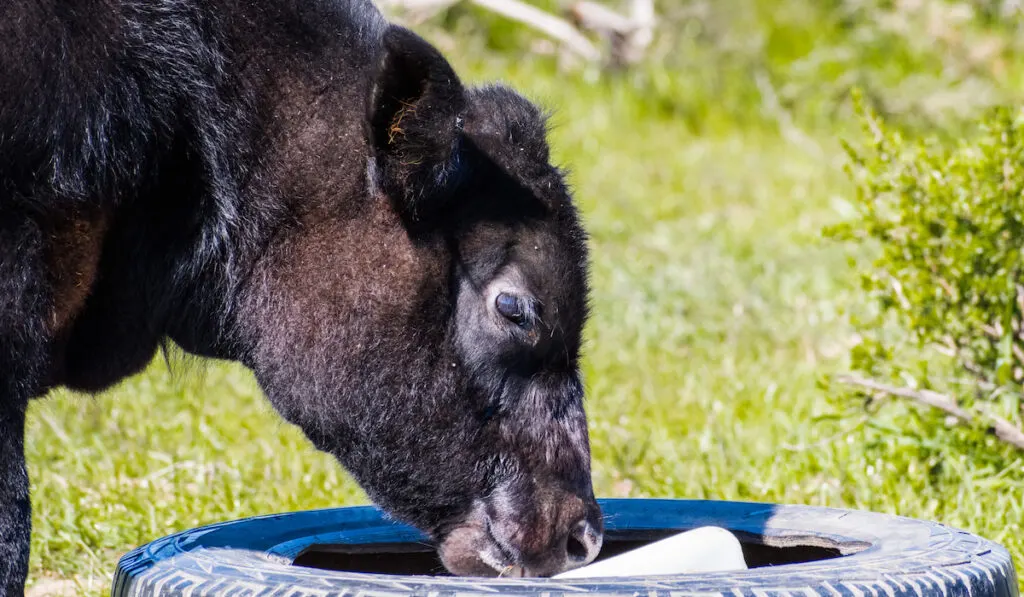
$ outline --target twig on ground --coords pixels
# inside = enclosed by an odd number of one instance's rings
[[[602,53],[592,43],[567,21],[518,0],[470,0],[472,3],[513,20],[526,24],[559,41],[578,55],[590,61],[599,61]]]
[[[909,400],[943,411],[963,423],[971,424],[976,417],[970,412],[962,408],[949,396],[930,390],[916,390],[888,385],[872,380],[850,375],[836,377],[837,382],[858,387]],[[981,413],[989,427],[990,431],[999,439],[1019,449],[1024,450],[1024,432],[1006,419],[987,413]]]
[[[632,0],[630,8],[630,18],[636,26],[630,41],[631,46],[638,51],[644,51],[653,41],[653,34],[656,20],[656,16],[654,8],[654,0]]]
[[[567,13],[572,22],[537,8],[520,0],[465,0],[480,7],[533,28],[560,43],[573,53],[590,62],[599,62],[603,60],[602,52],[581,30],[593,32],[610,40],[610,61],[615,64],[624,65],[639,62],[652,42],[655,17],[653,0],[631,0],[629,16],[622,15],[599,3],[583,0],[576,2],[569,7]],[[383,6],[403,11],[413,20],[424,20],[462,0],[378,0]]]
[[[643,57],[646,50],[653,40],[653,30],[655,23],[653,0],[631,0],[629,16],[624,16],[602,4],[588,0],[581,0],[572,4],[566,12],[571,21],[581,29],[592,31],[608,39],[610,43],[610,59],[612,64],[620,66],[638,63]]]
[[[631,19],[599,3],[587,0],[581,0],[573,4],[567,9],[567,13],[578,26],[601,33],[615,33],[621,35],[628,35],[637,28],[637,24]]]

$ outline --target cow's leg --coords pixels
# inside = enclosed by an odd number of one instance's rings
[[[46,272],[43,251],[43,236],[37,224],[28,217],[0,208],[0,596],[22,595],[27,572],[30,541],[30,514],[29,485],[24,452],[25,413],[29,399],[42,391],[48,359]]]

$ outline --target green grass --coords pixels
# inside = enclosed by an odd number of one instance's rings
[[[844,314],[859,298],[846,247],[821,241],[820,228],[844,216],[849,191],[836,132],[821,127],[806,133],[812,142],[793,144],[764,123],[702,130],[620,80],[589,83],[584,76],[558,74],[545,62],[465,53],[455,58],[468,80],[503,78],[556,110],[553,142],[557,161],[573,167],[572,179],[592,238],[594,315],[587,332],[586,374],[597,494],[604,496],[652,496],[750,500],[859,508],[936,520],[974,531],[1007,545],[1018,563],[1024,563],[1024,458],[989,441],[946,429],[899,403],[869,413],[853,404],[832,402],[818,384],[821,376],[844,370],[852,335]],[[159,359],[144,374],[97,398],[57,394],[32,406],[27,442],[33,487],[34,524],[32,578],[74,579],[83,594],[106,592],[117,557],[134,546],[180,529],[260,513],[364,503],[367,499],[349,477],[272,412],[246,371],[228,364],[168,366]],[[704,103],[698,109],[728,122]]]

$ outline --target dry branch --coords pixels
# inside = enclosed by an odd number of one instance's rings
[[[583,29],[595,32],[605,37],[610,41],[612,62],[619,65],[632,64],[642,59],[646,50],[653,40],[653,31],[655,20],[653,0],[631,0],[629,16],[624,16],[602,4],[588,0],[580,0],[569,7],[567,14],[574,24]]]
[[[590,61],[598,61],[602,58],[600,51],[569,22],[523,2],[519,0],[469,0],[474,4],[511,19],[530,26],[562,43],[577,54]]]
[[[567,11],[570,20],[558,17],[519,0],[465,0],[475,5],[532,28],[560,43],[568,50],[590,62],[602,61],[602,52],[581,30],[593,32],[608,39],[610,43],[610,62],[617,64],[631,64],[639,61],[652,41],[655,18],[653,0],[631,0],[629,16],[624,16],[596,2],[585,0],[574,3]],[[422,21],[462,0],[377,0],[384,6],[402,11],[414,21]]]
[[[585,0],[574,3],[567,12],[580,27],[603,33],[616,33],[622,35],[627,35],[633,32],[638,26],[633,20],[614,11],[600,3]]]
[[[836,377],[836,381],[843,384],[855,386],[888,395],[902,398],[943,411],[962,423],[969,424],[975,420],[975,416],[970,412],[960,407],[954,399],[941,393],[929,390],[916,390],[888,385],[872,380],[855,376],[848,375]],[[1006,419],[987,413],[982,413],[982,417],[989,426],[989,430],[999,439],[1019,449],[1024,450],[1024,432]]]
[[[565,20],[518,0],[468,0],[472,3],[510,19],[527,25],[560,42],[568,49],[589,61],[598,61],[602,58],[600,50],[571,24]],[[460,0],[377,0],[383,5],[406,11],[422,19],[456,4]]]

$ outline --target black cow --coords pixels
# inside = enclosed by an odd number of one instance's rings
[[[465,88],[440,53],[412,32],[386,22],[368,0],[9,0],[0,11],[0,594],[22,593],[29,552],[30,508],[23,440],[26,403],[58,385],[93,393],[139,371],[168,340],[197,355],[240,361],[252,369],[274,407],[320,449],[334,454],[383,508],[433,535],[445,565],[454,573],[548,575],[592,560],[601,543],[602,523],[590,482],[589,446],[578,363],[587,292],[586,240],[561,172],[549,163],[544,117],[538,109],[506,87]]]

